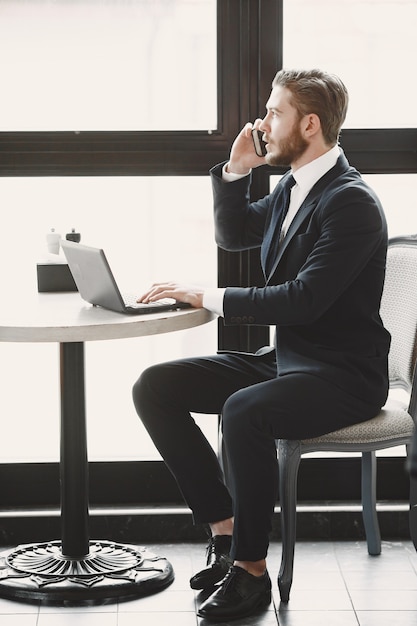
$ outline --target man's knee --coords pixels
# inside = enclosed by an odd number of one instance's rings
[[[226,441],[228,438],[234,439],[237,435],[241,436],[251,424],[253,417],[253,408],[247,397],[246,388],[233,393],[226,401],[222,411],[222,417],[223,433]]]
[[[173,361],[152,365],[143,371],[134,385],[132,391],[135,407],[142,420],[146,415],[146,413],[152,413],[153,409],[156,405],[160,408],[162,406],[171,410],[172,408],[183,404],[184,388],[188,387],[187,374],[185,369],[181,366],[181,362]]]
[[[160,390],[160,383],[162,376],[161,365],[153,365],[144,370],[134,384],[132,390],[133,402],[138,413],[142,416],[143,409],[147,406],[151,399],[155,394],[155,390],[159,388]]]

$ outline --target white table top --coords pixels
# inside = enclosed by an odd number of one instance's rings
[[[195,327],[215,319],[215,315],[204,309],[186,309],[170,312],[164,312],[142,315],[129,315],[117,313],[89,305],[82,300],[78,293],[33,293],[17,306],[4,304],[0,308],[0,342],[76,342],[135,337],[165,333]]]

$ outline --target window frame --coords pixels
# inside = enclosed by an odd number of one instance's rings
[[[249,112],[262,111],[269,91],[269,80],[281,63],[277,55],[277,42],[272,33],[282,31],[282,20],[278,5],[272,0],[250,2],[243,0],[225,0],[217,2],[218,130],[174,131],[108,131],[6,132],[0,133],[0,176],[145,176],[160,175],[162,169],[164,175],[205,175],[212,164],[227,158],[231,142],[239,131],[242,118],[246,120]],[[268,76],[268,84],[254,89],[258,75]]]
[[[0,132],[0,176],[14,177],[35,176],[186,176],[205,175],[214,164],[227,159],[231,144],[244,123],[262,115],[273,75],[282,67],[282,45],[283,21],[282,0],[218,0],[217,26],[218,36],[218,129],[189,131],[75,132]],[[182,504],[182,497],[162,461],[91,463],[93,477],[91,492],[92,501],[101,500],[99,484],[106,484],[105,502],[114,506],[128,502],[164,502],[168,499]],[[342,132],[341,143],[351,164],[364,173],[390,173],[417,172],[417,128],[407,129],[347,129]],[[57,463],[21,464],[0,465],[1,508],[31,505],[52,505],[59,496]],[[345,477],[354,475],[360,465],[360,459],[353,458],[343,462],[339,459],[304,459],[302,499],[323,499],[336,492],[340,499],[360,499],[360,483],[352,490],[351,480]],[[229,253],[218,250],[218,285],[263,285],[258,252]],[[269,329],[256,327],[225,327],[220,319],[218,345],[219,349],[255,350],[269,341]],[[378,498],[385,499],[404,497],[409,487],[403,459],[383,459],[379,461],[380,477]],[[253,200],[269,193],[270,174],[283,173],[279,169],[264,167],[254,172],[251,193]],[[154,485],[138,497],[138,482]],[[316,485],[324,482],[327,487],[316,494]]]

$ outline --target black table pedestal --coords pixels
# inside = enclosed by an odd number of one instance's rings
[[[174,579],[173,567],[165,558],[152,554],[144,548],[102,540],[90,541],[89,534],[87,441],[86,434],[84,372],[84,344],[80,342],[60,343],[61,427],[60,472],[61,482],[61,514],[62,528],[61,541],[55,541],[18,546],[16,549],[0,554],[0,597],[25,601],[39,601],[46,604],[89,604],[111,602],[121,599],[127,599],[149,594],[168,586]]]
[[[36,601],[51,605],[86,605],[110,603],[120,600],[126,600],[150,594],[163,589],[173,581],[174,577],[172,566],[165,558],[154,555],[144,548],[105,541],[91,542],[90,553],[83,558],[73,559],[63,556],[61,542],[56,542],[22,545],[7,553],[0,554],[0,597],[29,602]]]

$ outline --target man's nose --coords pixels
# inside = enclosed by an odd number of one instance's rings
[[[266,118],[265,116],[262,120],[260,125],[259,126],[259,130],[265,133],[266,132],[268,131],[268,127],[266,123]]]

